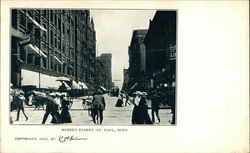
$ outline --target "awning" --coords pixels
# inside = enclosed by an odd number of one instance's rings
[[[31,38],[25,38],[27,39],[23,39],[18,43],[23,46],[27,45],[31,43]]]
[[[87,86],[89,90],[95,90],[95,87],[92,85],[88,83],[85,83]]]
[[[44,31],[48,31],[36,21],[27,14],[25,15],[38,27],[42,30]]]
[[[48,57],[44,54],[42,50],[41,50],[36,46],[34,46],[37,50],[39,54],[40,55],[44,57],[45,58],[46,58]]]
[[[27,44],[28,50],[29,51],[36,54],[45,58],[47,58],[47,57],[37,46],[30,44],[28,46]]]
[[[72,81],[72,87],[70,88],[75,89],[76,89],[80,90],[81,88],[73,79]]]
[[[66,88],[66,90],[71,90],[71,89],[66,82],[62,82],[62,85],[63,83]]]
[[[19,31],[14,28],[11,28],[11,35],[15,37],[22,38],[24,37],[24,34],[23,33]]]
[[[53,56],[55,60],[57,63],[62,65],[63,63],[55,56]]]
[[[66,77],[57,77],[59,78],[55,81],[70,81],[70,79]]]
[[[99,87],[104,91],[107,91],[106,88],[105,88],[102,86]]]
[[[82,89],[88,89],[88,88],[85,83],[79,81],[78,84]]]

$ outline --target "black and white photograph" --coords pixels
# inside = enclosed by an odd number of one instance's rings
[[[177,43],[177,10],[126,9],[31,9],[11,8],[11,49],[10,53],[11,63],[10,96],[10,124],[26,125],[33,124],[94,125],[128,126],[137,125],[176,125],[177,115],[176,100],[177,88],[176,75]]]

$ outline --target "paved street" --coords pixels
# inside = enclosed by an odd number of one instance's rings
[[[131,105],[123,107],[115,107],[116,101],[117,101],[117,97],[111,97],[107,95],[104,95],[106,103],[106,109],[104,112],[104,116],[103,125],[115,125],[119,126],[132,125],[131,123],[131,119],[133,107],[133,105]],[[71,117],[72,119],[72,123],[62,124],[65,125],[94,125],[92,121],[90,116],[88,116],[88,111],[84,110],[81,106],[82,102],[80,98],[78,99],[74,99],[72,108],[70,110]],[[25,122],[25,118],[21,111],[20,113],[20,117],[19,121],[15,121],[12,123],[15,124],[41,124],[42,120],[45,110],[39,109],[41,110],[34,110],[34,107],[27,107],[26,106],[25,111],[30,120],[26,121]],[[161,119],[161,123],[156,125],[170,125],[169,120],[171,120],[172,116],[170,109],[160,109],[159,114]],[[10,113],[14,121],[16,119],[16,111],[14,111]],[[51,117],[49,114],[48,120],[47,118],[46,124],[51,124],[50,121],[51,121]],[[151,116],[151,109],[149,109],[150,118]]]

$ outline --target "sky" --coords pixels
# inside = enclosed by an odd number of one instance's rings
[[[112,81],[121,88],[123,79],[123,69],[128,68],[129,64],[128,47],[130,44],[133,30],[142,29],[148,29],[150,19],[153,19],[156,10],[91,10],[90,12],[95,24],[96,36],[97,43],[96,44],[97,56],[103,53],[112,53]]]

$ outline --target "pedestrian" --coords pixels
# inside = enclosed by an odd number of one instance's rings
[[[117,101],[115,106],[118,107],[122,107],[123,106],[123,102],[122,95],[121,93],[118,97]]]
[[[160,123],[159,110],[160,97],[156,90],[153,90],[151,100],[151,110],[152,108],[151,112],[152,118],[152,122],[155,123],[155,114],[158,120],[158,123]]]
[[[105,110],[105,106],[106,106],[105,100],[103,96],[101,91],[99,89],[94,96],[93,99],[92,108],[92,112],[93,122],[96,124],[99,118],[100,122],[98,123],[102,124],[103,118],[103,111]],[[99,117],[98,115],[99,113]]]
[[[64,123],[72,123],[71,116],[69,112],[69,106],[70,102],[66,100],[64,95],[62,95],[61,98],[61,122]]]
[[[152,124],[152,122],[149,116],[148,112],[148,108],[146,100],[146,94],[144,91],[143,93],[139,91],[136,92],[136,97],[134,99],[134,108],[132,114],[132,124]]]
[[[17,116],[16,121],[19,121],[20,111],[22,111],[26,119],[27,122],[28,118],[26,114],[25,113],[24,108],[24,104],[25,100],[24,93],[21,91],[20,91],[14,95],[13,100],[13,104],[15,107],[17,111]]]
[[[173,125],[176,123],[176,114],[175,113],[176,109],[175,96],[175,92],[173,89],[171,93],[170,91],[170,104],[169,102],[171,109],[172,117],[172,121],[169,122]]]
[[[43,101],[44,100],[46,104],[46,108],[44,116],[42,122],[42,124],[46,124],[45,123],[47,119],[49,114],[52,116],[52,120],[53,120],[55,121],[53,123],[57,124],[61,123],[59,111],[58,110],[58,106],[53,98],[47,93],[46,92],[46,97],[43,97]]]

